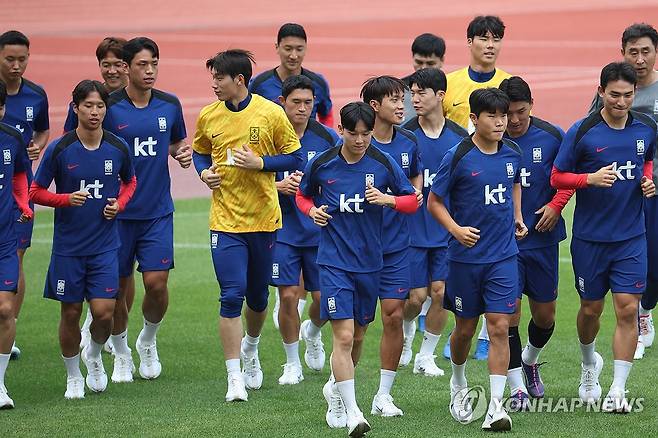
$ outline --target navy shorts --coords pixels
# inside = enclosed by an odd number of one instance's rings
[[[518,267],[517,256],[515,255],[500,261],[480,264],[462,263],[454,261],[449,261],[448,276],[446,283],[446,291],[444,297],[444,308],[454,313],[457,317],[469,319],[478,317],[484,313],[514,314],[516,309],[516,301],[518,297]]]
[[[410,247],[411,287],[413,289],[427,287],[433,282],[438,281],[445,281],[448,274],[447,247],[431,248]]]
[[[614,293],[623,293],[642,294],[646,289],[647,266],[647,244],[645,234],[630,239],[618,242],[595,242],[572,238],[571,250],[576,289],[582,299],[596,301],[604,298],[609,289]]]
[[[17,289],[19,274],[19,261],[17,253],[17,244],[16,240],[11,240],[11,241],[0,244],[0,291],[15,292]]]
[[[15,221],[14,226],[17,242],[17,249],[28,249],[31,245],[31,241],[33,233],[34,219],[26,222],[17,222],[21,215],[21,211],[14,207],[14,217]],[[34,204],[30,202],[29,204],[33,212],[34,210]]]
[[[135,260],[139,264],[137,270],[141,272],[158,271],[166,271],[174,268],[173,227],[173,213],[169,215],[153,219],[143,220],[127,220],[121,219],[117,220],[121,246],[119,252],[119,273],[122,278],[133,275]]]
[[[361,273],[354,273],[330,266],[320,265],[319,271],[321,298],[321,319],[337,320],[354,319],[360,326],[365,326],[373,321],[377,305],[379,286],[379,272]]]
[[[228,318],[235,318],[241,315],[242,306],[245,299],[248,307],[256,312],[261,312],[267,309],[273,252],[276,236],[276,232],[263,232],[231,233],[215,231],[210,231],[210,238],[211,254],[216,276],[220,289],[220,316]]]
[[[111,250],[103,253],[87,256],[64,256],[52,254],[44,291],[44,297],[67,303],[82,303],[85,299],[89,301],[95,299],[116,299],[119,283],[117,250]]]
[[[380,274],[379,300],[392,299],[405,300],[409,297],[410,281],[410,261],[409,248],[404,249],[390,254],[384,254],[383,259],[384,266]]]
[[[301,272],[304,282],[304,288],[308,291],[319,291],[319,275],[317,262],[317,257],[318,247],[299,247],[280,242],[276,242],[274,248],[271,277],[271,285],[276,286],[298,286]]]
[[[547,247],[523,250],[518,253],[519,283],[518,296],[520,300],[524,294],[534,301],[542,303],[548,303],[556,300],[558,293],[559,244],[555,244]]]

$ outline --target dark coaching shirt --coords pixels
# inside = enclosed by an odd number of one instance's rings
[[[470,226],[480,230],[480,238],[473,247],[467,248],[451,237],[448,249],[449,260],[465,263],[490,263],[506,259],[518,253],[515,237],[514,212],[512,197],[513,186],[520,181],[519,174],[521,159],[521,151],[515,143],[505,138],[499,144],[498,151],[493,154],[484,154],[468,136],[445,154],[430,190],[439,197],[451,199],[450,212],[457,225]]]
[[[2,160],[0,163],[0,245],[17,239],[14,231],[15,219],[15,209],[17,209],[13,195],[13,190],[12,179],[15,174],[26,172],[30,167],[31,163],[23,153],[26,146],[23,139],[21,132],[11,126],[4,123],[0,122],[0,149],[2,153]]]
[[[536,117],[531,117],[529,128],[525,134],[517,138],[506,137],[516,143],[522,151],[521,160],[520,179],[522,190],[522,211],[524,222],[529,231],[527,237],[516,242],[520,250],[540,248],[554,245],[566,238],[566,229],[564,220],[561,216],[553,231],[547,232],[537,232],[534,227],[542,215],[534,213],[552,200],[557,191],[550,186],[550,177],[554,161],[565,133],[558,127]]]
[[[382,225],[384,207],[372,204],[365,200],[366,185],[371,184],[383,193],[389,189],[395,195],[407,195],[415,192],[407,177],[391,156],[370,145],[365,154],[357,163],[348,164],[341,154],[341,146],[337,146],[317,156],[307,164],[300,186],[303,195],[313,197],[315,206],[328,205],[327,211],[333,218],[321,229],[317,263],[356,273],[376,272],[383,268]]]
[[[134,175],[129,149],[123,140],[105,130],[99,149],[89,150],[82,145],[75,131],[71,131],[53,142],[47,147],[35,177],[35,182],[40,186],[46,188],[55,180],[56,192],[62,195],[86,189],[90,194],[83,206],[75,207],[56,208],[54,216],[53,254],[65,256],[85,256],[98,254],[119,248],[120,243],[116,220],[106,220],[102,214],[109,198],[118,198],[121,181],[128,183]]]
[[[124,211],[119,215],[119,219],[135,219],[139,220],[152,219],[168,215],[174,211],[174,206],[170,191],[171,182],[168,164],[169,146],[187,137],[180,101],[175,96],[156,89],[152,89],[151,100],[145,108],[138,108],[132,103],[125,89],[114,91],[110,96],[107,111],[103,124],[104,128],[125,140],[129,147],[133,160],[138,183],[133,198]]]
[[[282,213],[283,228],[277,231],[277,241],[298,247],[308,247],[319,246],[320,227],[315,224],[295,206],[295,195],[283,195],[279,192],[279,201]],[[317,155],[335,146],[339,140],[337,133],[331,129],[311,119],[308,124],[305,132],[300,140],[301,146],[300,150],[303,157],[303,164],[299,170],[303,170],[309,161]],[[284,179],[289,172],[277,172],[276,177],[277,182]]]
[[[573,226],[573,235],[579,239],[600,242],[618,242],[638,236],[645,232],[645,222],[643,210],[643,195],[640,187],[644,163],[653,160],[656,146],[656,123],[649,116],[631,111],[624,129],[614,129],[608,126],[599,113],[595,113],[577,122],[567,131],[554,164],[556,168],[563,172],[578,173],[593,173],[605,166],[612,164],[616,172],[617,179],[610,188],[591,187],[577,190]]]
[[[392,140],[388,143],[380,143],[373,137],[370,143],[390,155],[401,168],[407,179],[415,177],[422,173],[423,169],[419,154],[416,136],[408,130],[395,126]],[[409,215],[401,213],[385,207],[383,219],[383,250],[384,254],[388,254],[396,252],[409,247],[410,243],[409,222]]]
[[[411,246],[423,248],[435,248],[448,246],[449,234],[431,215],[426,207],[431,185],[436,178],[438,169],[446,152],[460,142],[463,138],[468,136],[467,131],[453,121],[446,119],[444,126],[438,138],[431,138],[426,135],[418,122],[418,117],[415,117],[402,126],[416,134],[420,156],[423,166],[423,190],[424,204],[409,218]],[[449,200],[446,200],[446,205],[449,206]]]

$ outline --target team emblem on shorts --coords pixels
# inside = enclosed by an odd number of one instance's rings
[[[166,132],[167,128],[167,121],[165,117],[158,117],[158,121],[159,129],[160,132]]]
[[[403,167],[409,167],[409,157],[408,153],[404,152],[405,153],[401,153],[401,162]]]
[[[533,163],[541,163],[542,159],[542,152],[541,147],[536,147],[534,148],[533,149]]]
[[[211,236],[211,247],[212,249],[216,249],[218,246],[218,234],[214,233],[212,233]]]
[[[272,278],[279,278],[279,264],[277,263],[273,263],[272,266]]]
[[[33,107],[30,106],[25,108],[26,110],[26,120],[29,121],[33,121],[34,114]]]
[[[514,176],[514,171],[513,164],[509,162],[505,164],[507,165],[506,166],[507,174],[508,178],[513,178]]]
[[[583,278],[582,277],[578,277],[578,287],[580,292],[583,293],[585,292],[585,283]]]
[[[65,287],[65,280],[58,280],[57,283],[57,287],[56,291],[57,295],[64,295]]]
[[[365,175],[365,184],[366,186],[370,185],[374,186],[375,184],[375,179],[374,174],[371,174],[369,173]]]
[[[328,312],[331,313],[335,313],[336,311],[336,307],[335,298],[333,297],[329,297],[327,300]]]
[[[113,171],[113,164],[112,160],[105,160],[104,171],[105,175],[112,175]]]
[[[455,297],[455,305],[456,311],[460,311],[459,312],[463,311],[463,306],[461,297]]]
[[[5,165],[11,164],[11,150],[7,149],[4,149],[3,152],[3,160]]]
[[[260,134],[260,128],[258,127],[250,127],[249,130],[249,142],[252,143],[259,143],[260,139],[259,132]]]
[[[307,154],[307,161],[309,161],[315,157],[316,153],[316,151],[308,151]]]
[[[645,144],[643,139],[640,139],[636,140],[637,151],[637,155],[643,155],[645,152]]]
[[[658,114],[658,99],[654,101],[654,106],[653,110],[654,114]]]

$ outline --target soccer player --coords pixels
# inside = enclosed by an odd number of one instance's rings
[[[221,52],[205,62],[212,75],[212,87],[219,100],[202,109],[198,119],[193,145],[195,166],[201,179],[213,191],[209,222],[210,230],[210,248],[216,275],[220,288],[220,307],[219,332],[226,362],[228,386],[226,401],[246,401],[248,397],[246,389],[260,389],[263,379],[258,352],[259,340],[266,314],[276,230],[280,228],[282,220],[275,182],[275,172],[293,172],[301,167],[300,140],[282,108],[260,96],[249,92],[247,85],[252,74],[253,56],[247,51],[236,49]],[[242,339],[242,305],[246,298],[246,335]],[[245,371],[240,372],[241,358]]]
[[[307,48],[307,36],[305,30],[301,25],[294,23],[285,23],[279,30],[277,36],[276,51],[281,61],[280,65],[271,70],[266,71],[253,78],[249,85],[250,92],[260,95],[278,104],[281,93],[283,81],[292,75],[303,75],[312,80],[314,87],[314,104],[311,114],[311,119],[317,119],[326,126],[333,126],[332,103],[330,96],[329,86],[325,78],[321,74],[313,72],[302,67]]]
[[[9,396],[5,384],[5,374],[10,358],[16,330],[14,308],[14,302],[18,279],[18,264],[17,246],[14,228],[15,224],[13,208],[15,202],[21,212],[20,223],[32,219],[32,212],[28,202],[27,168],[32,165],[22,151],[25,147],[24,140],[19,130],[4,123],[0,122],[0,143],[2,147],[2,162],[0,166],[0,281],[0,348],[0,409],[10,409],[14,407],[14,402]],[[0,120],[4,117],[7,94],[5,84],[0,81]]]
[[[145,36],[130,39],[123,47],[123,62],[127,65],[129,81],[127,87],[111,93],[103,126],[126,141],[130,148],[139,184],[135,192],[133,202],[117,217],[121,246],[119,252],[120,289],[115,310],[111,341],[114,353],[113,382],[132,382],[134,368],[127,336],[128,312],[127,302],[132,302],[134,295],[134,269],[135,259],[139,264],[137,270],[142,273],[145,295],[142,306],[143,326],[135,345],[140,358],[139,373],[143,379],[156,379],[161,373],[162,369],[157,350],[156,336],[168,307],[168,284],[169,270],[174,268],[173,249],[173,202],[170,192],[168,157],[173,157],[182,168],[188,168],[192,162],[190,146],[185,143],[186,132],[181,105],[176,96],[154,88],[158,73],[159,49],[155,42]]]
[[[390,209],[384,209],[382,228],[383,268],[380,274],[379,296],[383,329],[380,348],[380,356],[381,364],[379,389],[373,400],[371,414],[387,417],[400,416],[404,413],[394,403],[390,392],[396,375],[403,344],[403,335],[402,324],[405,301],[408,297],[410,286],[410,265],[409,250],[410,236],[407,216]],[[389,76],[379,76],[371,79],[364,83],[361,92],[362,100],[371,106],[375,113],[375,121],[371,141],[372,145],[386,152],[392,157],[415,188],[417,193],[422,197],[422,169],[416,135],[398,126],[404,119],[404,94],[407,87],[402,80]],[[360,356],[363,338],[354,340],[352,358]]]
[[[551,184],[558,189],[577,189],[571,249],[576,288],[581,298],[577,321],[577,327],[582,355],[582,370],[578,396],[586,403],[598,402],[601,396],[599,377],[603,367],[603,358],[595,350],[595,341],[607,291],[611,289],[616,318],[616,325],[613,343],[614,370],[612,384],[602,406],[603,411],[616,412],[627,412],[631,409],[625,398],[625,385],[630,372],[638,335],[637,315],[639,303],[646,284],[647,266],[647,247],[643,206],[643,197],[655,196],[655,185],[652,180],[652,162],[656,145],[656,122],[647,115],[631,111],[637,79],[636,70],[628,63],[613,62],[603,67],[600,78],[599,94],[603,102],[602,109],[575,123],[566,133],[554,164]]]
[[[441,69],[444,63],[446,47],[444,39],[436,35],[429,33],[425,33],[416,37],[413,42],[411,47],[412,57],[412,63],[414,71],[426,68],[432,68]],[[407,121],[417,115],[413,107],[410,90],[405,90],[404,109],[404,117]],[[409,76],[402,79],[407,84]]]
[[[30,189],[30,198],[36,203],[55,208],[53,244],[52,255],[43,296],[61,302],[59,334],[62,355],[67,371],[66,399],[84,398],[84,385],[79,363],[81,357],[88,371],[86,384],[94,393],[106,390],[107,378],[101,356],[102,346],[110,336],[115,303],[119,288],[118,263],[119,233],[116,215],[125,208],[134,191],[136,183],[129,148],[123,140],[102,128],[108,97],[106,90],[99,81],[84,80],[74,88],[72,95],[79,126],[51,143],[46,150]],[[84,300],[89,302],[93,316],[90,341],[80,353],[80,335],[79,322]],[[56,193],[49,192],[47,188],[55,181]]]
[[[27,37],[19,31],[11,30],[0,35],[0,78],[6,85],[7,95],[4,122],[16,128],[22,133],[24,141],[27,146],[22,153],[32,161],[37,160],[41,151],[46,145],[49,136],[48,99],[43,88],[23,77],[29,61],[29,49],[30,43]],[[33,221],[17,223],[14,228],[18,239],[19,277],[17,291],[14,300],[14,308],[15,318],[18,319],[25,293],[26,286],[23,268],[23,257],[31,244]],[[28,184],[32,184],[33,170],[29,165],[27,170]],[[20,349],[13,345],[12,350],[12,357],[17,358],[20,354]],[[18,208],[14,208],[14,219],[16,220],[23,214]]]
[[[128,83],[128,75],[126,65],[122,58],[122,50],[123,46],[126,42],[125,38],[115,37],[106,37],[98,45],[96,51],[96,57],[98,61],[103,84],[109,93],[126,87]],[[71,103],[64,125],[64,133],[77,128],[77,119]],[[87,321],[91,321],[88,312],[88,317],[85,323],[88,331]]]
[[[530,88],[522,78],[514,76],[502,81],[499,87],[509,97],[508,122],[505,137],[518,145],[522,153],[520,175],[523,202],[522,207],[523,219],[529,230],[528,236],[518,242],[519,297],[516,302],[516,312],[510,320],[509,336],[510,359],[507,380],[511,393],[513,410],[524,409],[527,405],[528,395],[538,399],[544,396],[544,386],[539,373],[538,357],[554,332],[559,266],[559,242],[566,239],[566,228],[561,212],[574,191],[555,190],[550,187],[550,175],[554,161],[565,133],[558,127],[537,117],[529,116],[534,104]],[[521,314],[521,299],[523,293],[527,294],[532,317],[528,324],[528,342],[522,352],[518,327]]]
[[[510,430],[512,423],[502,403],[509,360],[508,328],[510,315],[515,312],[518,284],[517,245],[515,239],[522,239],[528,232],[522,218],[520,177],[521,151],[517,145],[503,137],[507,123],[509,100],[503,91],[493,88],[475,90],[469,98],[474,134],[449,150],[444,157],[432,185],[428,207],[431,213],[452,235],[448,250],[449,267],[444,306],[455,314],[456,325],[451,335],[451,362],[452,367],[450,413],[459,422],[471,422],[472,416],[465,371],[467,358],[480,315],[485,312],[490,340],[490,353],[488,359],[491,398],[482,428],[493,431]],[[444,199],[450,199],[449,211],[445,203]]]
[[[444,372],[436,365],[434,352],[438,343],[448,315],[443,308],[443,298],[447,273],[446,253],[448,244],[448,232],[433,219],[426,208],[422,208],[410,218],[410,240],[411,290],[404,311],[404,346],[400,360],[400,365],[405,366],[411,361],[412,353],[411,349],[416,330],[414,321],[427,297],[431,296],[431,304],[425,320],[425,329],[420,351],[415,355],[413,372],[433,377],[443,376]],[[413,132],[418,140],[418,146],[423,166],[423,196],[427,198],[438,168],[446,152],[469,134],[458,125],[444,117],[442,103],[445,96],[447,84],[445,75],[440,69],[426,68],[413,73],[408,80],[411,90],[413,103],[418,116],[402,126]]]
[[[349,437],[361,437],[371,428],[356,403],[353,357],[353,341],[362,337],[368,324],[374,319],[379,287],[379,273],[383,267],[382,227],[384,206],[400,212],[413,213],[418,207],[415,192],[406,175],[391,157],[370,144],[375,121],[375,111],[365,102],[351,102],[341,109],[339,131],[343,139],[342,144],[317,156],[306,165],[297,196],[297,206],[322,227],[318,252],[321,298],[321,317],[330,320],[333,334],[333,350],[330,360],[332,375],[322,390],[330,406],[325,418],[330,427],[347,427]],[[388,188],[393,195],[385,194]]]
[[[301,75],[287,77],[283,84],[280,102],[301,143],[302,165],[294,172],[278,172],[276,186],[279,193],[279,202],[282,212],[283,228],[277,232],[272,268],[272,284],[278,287],[281,305],[278,315],[280,330],[286,355],[286,363],[278,384],[296,384],[304,379],[299,354],[299,335],[306,342],[305,360],[308,367],[314,370],[321,371],[324,366],[325,356],[320,330],[325,321],[320,319],[320,293],[317,263],[317,256],[320,228],[296,208],[294,197],[299,186],[302,172],[308,161],[318,154],[335,146],[339,136],[331,129],[310,118],[314,100],[314,90],[312,81],[308,77]],[[312,304],[309,312],[310,318],[301,325],[298,310],[300,298],[306,299],[306,289],[312,293]],[[304,280],[300,286],[300,271]]]

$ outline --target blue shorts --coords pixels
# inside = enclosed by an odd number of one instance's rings
[[[515,314],[518,291],[518,268],[517,255],[496,262],[479,264],[464,263],[449,261],[448,274],[443,306],[452,312],[458,317],[467,319],[479,317],[483,313]]]
[[[354,273],[330,266],[320,265],[319,271],[321,298],[321,306],[320,315],[322,319],[336,320],[355,319],[359,325],[365,326],[374,320],[377,303],[379,284],[379,272],[363,273]]]
[[[413,289],[427,287],[433,282],[438,281],[445,281],[448,274],[447,247],[432,248],[410,247],[411,287]]]
[[[121,246],[119,252],[119,272],[121,278],[133,275],[135,260],[139,263],[137,270],[141,272],[158,271],[166,271],[174,268],[173,227],[173,213],[169,215],[149,220],[127,220],[121,219],[117,220]]]
[[[642,294],[646,288],[647,266],[647,244],[645,234],[630,239],[618,242],[595,242],[572,238],[571,250],[576,289],[582,299],[596,301],[604,298],[609,289],[614,293],[623,293]]]
[[[274,248],[271,277],[271,285],[276,286],[295,286],[299,285],[300,271],[303,277],[305,290],[310,291],[319,291],[319,276],[317,262],[317,257],[318,247],[299,247],[280,242],[276,242]]]
[[[524,250],[520,251],[518,255],[519,285],[518,294],[518,298],[521,299],[524,292],[531,300],[545,304],[557,300],[558,288],[559,245],[555,244],[547,247]]]
[[[409,297],[410,281],[410,263],[409,248],[389,254],[384,254],[383,259],[384,266],[380,274],[379,300],[392,299],[405,300]]]
[[[241,315],[242,306],[245,299],[248,307],[256,312],[263,312],[267,307],[269,292],[269,285],[276,232],[231,233],[215,231],[210,231],[210,238],[211,254],[216,276],[220,287],[220,316],[228,318],[235,318]]]
[[[34,220],[29,221],[21,223],[22,222],[17,222],[21,215],[21,211],[14,207],[14,217],[15,221],[14,226],[16,236],[17,244],[17,249],[28,249],[31,245],[31,241],[33,233]],[[29,204],[34,212],[34,204],[30,202]]]
[[[11,240],[11,241],[0,244],[0,291],[15,292],[17,289],[19,274],[19,261],[17,253],[17,244],[16,240]]]
[[[103,253],[87,256],[64,256],[52,254],[44,291],[44,297],[67,303],[82,303],[85,299],[89,301],[95,299],[116,299],[119,285],[118,264],[118,250],[111,250]]]

